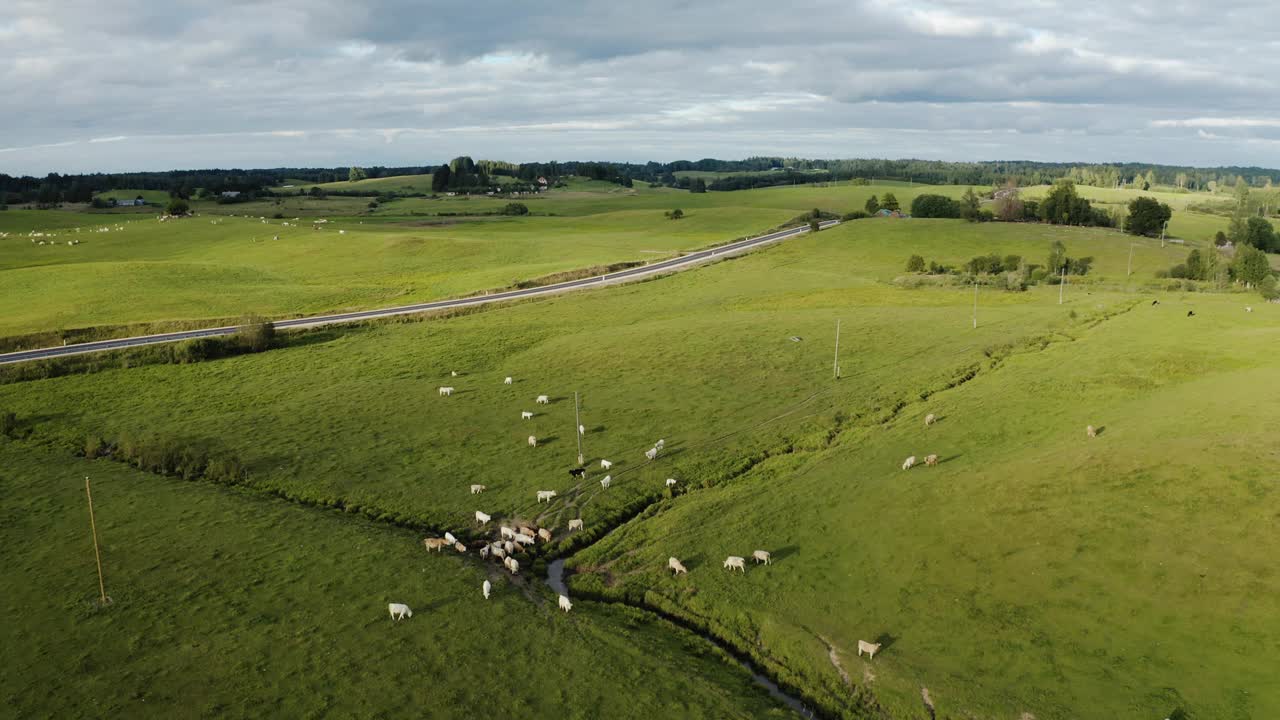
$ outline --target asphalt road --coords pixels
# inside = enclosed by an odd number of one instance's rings
[[[274,321],[276,329],[307,328],[444,309],[467,307],[560,293],[578,289],[607,286],[665,272],[685,269],[721,256],[733,254],[809,232],[807,225],[720,246],[655,263],[597,276],[550,285],[450,300],[444,300],[380,309]],[[59,357],[233,334],[240,326],[221,327],[132,337],[36,349],[0,354],[0,364],[4,364]],[[832,220],[821,223],[822,229],[836,225],[840,221]]]

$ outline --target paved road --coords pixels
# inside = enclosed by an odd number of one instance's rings
[[[736,253],[809,232],[807,225],[720,246],[660,262],[602,275],[533,288],[501,292],[473,297],[436,301],[381,309],[274,321],[277,329],[307,328],[444,309],[467,307],[560,293],[578,289],[605,286],[670,271],[685,269],[718,257]],[[0,364],[5,364],[194,339],[234,334],[240,326],[222,327],[131,337],[0,354]],[[835,225],[840,221],[833,220],[822,222],[823,229]]]

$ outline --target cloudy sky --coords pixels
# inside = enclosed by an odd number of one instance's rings
[[[1146,162],[1280,166],[1280,6],[1272,0],[1185,1],[997,0],[936,2],[839,0],[803,3],[745,0],[606,2],[582,0],[461,1],[401,0],[5,0],[0,19],[0,171],[12,174],[182,168],[433,164],[457,155],[517,161],[559,159],[662,160],[771,155]]]

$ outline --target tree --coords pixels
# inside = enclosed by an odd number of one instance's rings
[[[168,203],[166,210],[167,214],[172,216],[183,215],[189,213],[189,205],[186,199],[178,197],[172,197]]]
[[[906,272],[923,272],[925,268],[925,261],[923,257],[917,254],[912,254],[907,262],[906,267]]]
[[[677,208],[664,213],[665,217],[672,220],[678,220],[684,218],[684,213],[682,209]]]
[[[1263,251],[1248,245],[1244,245],[1237,248],[1233,267],[1236,279],[1251,285],[1256,285],[1272,273],[1266,255]]]
[[[1024,218],[1025,208],[1018,190],[1014,187],[1006,187],[997,193],[994,203],[995,216],[1000,220],[1006,222],[1020,221]]]
[[[1079,198],[1073,182],[1069,180],[1063,180],[1056,183],[1039,206],[1041,220],[1053,224],[1072,224],[1081,222],[1082,218],[1078,217],[1079,209],[1089,210],[1089,201]]]
[[[867,200],[864,207],[868,215],[875,215],[880,209],[880,204],[877,196],[873,194]]]
[[[706,193],[706,182],[700,177],[693,179],[690,185],[690,193]]]
[[[1189,252],[1185,265],[1187,278],[1197,280],[1206,280],[1208,274],[1206,264],[1199,249],[1194,249]]]
[[[946,196],[934,194],[922,194],[913,199],[911,205],[911,215],[920,218],[960,218],[964,209],[962,204]]]
[[[900,206],[896,196],[892,193],[885,193],[880,203],[882,209],[884,209],[896,212],[900,211]]]
[[[1217,231],[1214,242],[1215,246],[1225,246],[1229,241],[1227,235],[1222,231]]]
[[[432,180],[432,191],[437,193],[446,191],[450,185],[452,171],[448,165],[442,165],[433,173]]]
[[[817,218],[809,220],[809,228],[811,233],[816,233],[820,231],[821,227],[820,221]]]
[[[960,202],[960,216],[974,223],[978,218],[981,202],[979,197],[975,192],[971,186],[965,192]]]
[[[1248,218],[1246,225],[1244,242],[1249,245],[1265,252],[1272,252],[1277,250],[1277,240],[1275,230],[1269,221],[1261,217],[1253,216]]]
[[[1124,228],[1125,232],[1136,235],[1145,236],[1155,236],[1162,230],[1167,222],[1171,219],[1172,211],[1169,205],[1162,203],[1151,197],[1138,197],[1128,203],[1128,216],[1125,221]]]
[[[1059,240],[1055,240],[1051,245],[1046,267],[1052,273],[1060,273],[1066,261],[1066,249],[1064,243]]]
[[[354,166],[350,168],[348,175],[348,181],[353,183],[368,178],[366,171],[361,168]]]

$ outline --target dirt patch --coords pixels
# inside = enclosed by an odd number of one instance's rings
[[[827,646],[829,660],[840,676],[842,680],[847,687],[852,687],[852,682],[849,674],[841,662],[838,649],[832,642],[818,634],[817,638]]]
[[[871,685],[876,679],[876,675],[869,665],[864,667],[863,678],[863,685]]]

